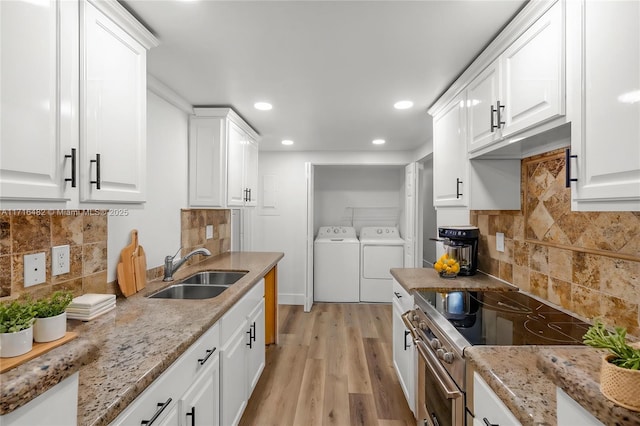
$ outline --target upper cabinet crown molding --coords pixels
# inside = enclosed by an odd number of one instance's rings
[[[195,106],[193,110],[194,115],[198,117],[210,117],[227,118],[240,127],[254,139],[259,139],[260,135],[253,127],[232,108],[228,107],[209,107]]]
[[[186,100],[172,89],[150,74],[147,74],[147,88],[152,92],[184,112],[188,114],[193,114],[193,106]]]
[[[94,6],[117,23],[124,31],[134,38],[148,50],[159,45],[158,39],[125,8],[116,0],[85,0]]]

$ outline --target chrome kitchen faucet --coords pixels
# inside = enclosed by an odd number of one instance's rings
[[[163,281],[173,281],[173,275],[188,259],[197,254],[200,254],[206,256],[211,256],[211,252],[205,248],[199,248],[192,251],[181,258],[174,261],[176,254],[182,249],[180,248],[173,257],[169,255],[165,257],[164,268],[164,276]]]

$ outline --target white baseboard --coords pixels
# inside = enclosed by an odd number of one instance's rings
[[[304,305],[304,294],[286,293],[278,293],[278,304],[293,305]]]

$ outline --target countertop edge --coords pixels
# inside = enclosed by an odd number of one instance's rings
[[[431,268],[392,268],[390,272],[392,276],[403,288],[409,292],[413,290],[418,291],[432,291],[439,292],[462,291],[519,291],[518,287],[492,276],[479,271],[475,275],[469,276],[458,276],[453,279],[449,279],[441,278],[435,270]]]
[[[71,341],[25,363],[3,373],[0,388],[0,415],[5,415],[21,407],[80,370],[82,366],[89,364],[99,355],[99,347],[86,338],[79,337]]]

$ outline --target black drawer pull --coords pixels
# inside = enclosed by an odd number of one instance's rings
[[[157,407],[159,407],[159,408],[154,414],[150,420],[143,420],[141,421],[141,425],[143,425],[147,426],[152,424],[159,417],[166,407],[168,407],[172,400],[172,398],[168,398],[166,402],[162,403],[157,403]]]
[[[96,184],[96,189],[99,190],[101,189],[101,176],[100,172],[101,162],[100,154],[96,154],[96,159],[94,160],[90,160],[91,163],[96,163],[96,180],[94,181],[90,181],[91,184]]]
[[[217,348],[215,347],[211,350],[206,350],[206,355],[204,358],[200,359],[198,359],[198,362],[201,364],[199,365],[204,365],[211,356],[216,350]]]
[[[497,101],[497,110],[496,108],[497,116],[497,128],[503,128],[501,127],[505,125],[505,121],[501,121],[501,113],[502,111],[505,107],[505,105],[501,105],[500,101]]]
[[[485,417],[484,416],[483,421],[486,426],[499,426],[499,424],[493,424]]]
[[[191,410],[191,412],[187,412],[186,415],[187,416],[191,416],[191,425],[194,426],[196,425],[195,406],[193,406]]]
[[[577,158],[577,155],[573,155],[571,154],[571,150],[572,149],[568,148],[565,151],[565,188],[569,188],[571,182],[575,182],[579,179],[575,178],[571,178],[571,158]]]
[[[398,299],[402,297],[402,295],[398,292],[394,292],[395,295]]]
[[[69,155],[65,155],[65,158],[70,158],[71,160],[71,177],[69,178],[65,178],[65,182],[71,182],[71,187],[74,188],[77,186],[77,181],[76,174],[77,176],[76,165],[77,161],[76,160],[76,148],[72,148],[71,150],[71,154]]]
[[[456,178],[456,199],[458,199],[463,195],[460,191],[460,184],[464,183],[458,178]]]

